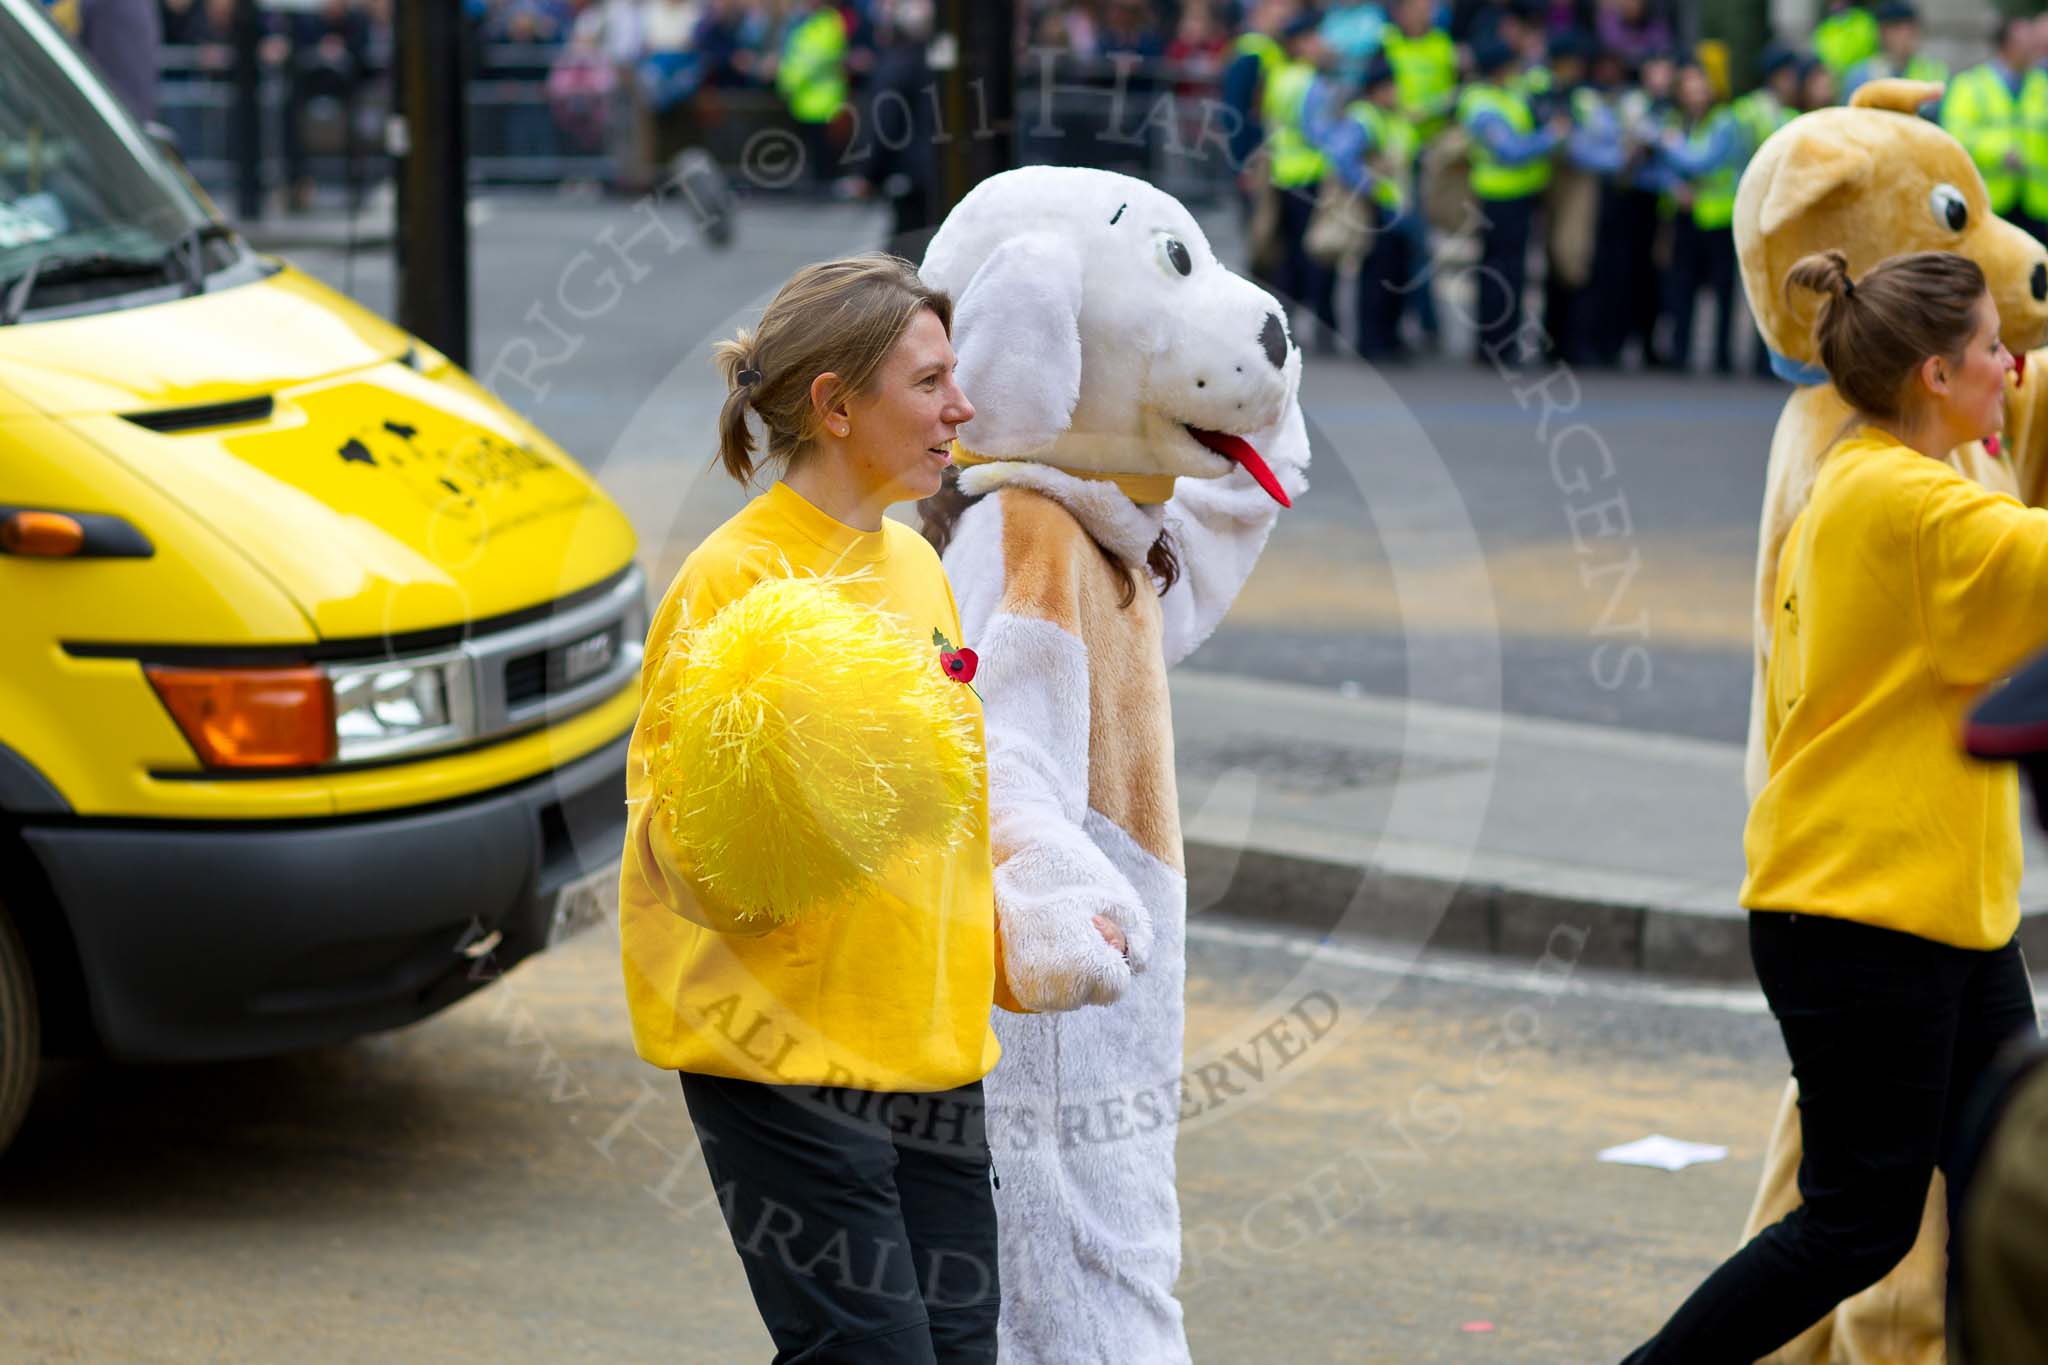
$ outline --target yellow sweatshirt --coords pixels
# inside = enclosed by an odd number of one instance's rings
[[[1970,760],[1959,742],[1964,714],[1983,690],[2048,644],[2048,513],[1993,492],[1867,426],[1833,447],[1782,550],[1766,689],[1769,778],[1748,815],[1744,907],[1841,917],[1972,950],[2001,947],[2017,929],[2021,850],[2015,769]]]
[[[678,629],[705,620],[770,574],[873,572],[873,580],[849,591],[900,615],[921,641],[937,630],[961,645],[957,609],[937,555],[915,531],[892,520],[872,534],[846,527],[779,481],[713,533],[687,558],[652,620],[642,681],[643,703],[628,762],[629,831],[621,875],[620,906],[624,975],[637,1051],[656,1066],[771,1084],[848,1086],[868,1090],[938,1091],[983,1078],[1000,1054],[989,1020],[997,973],[985,776],[972,834],[947,857],[889,880],[861,902],[779,927],[735,920],[650,834],[649,782],[641,754],[659,700],[675,674],[669,643]]]

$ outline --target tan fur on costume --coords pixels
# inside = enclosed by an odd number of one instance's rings
[[[1981,176],[1959,142],[1913,112],[1940,93],[1938,85],[1879,79],[1859,88],[1848,107],[1816,111],[1794,120],[1760,147],[1739,184],[1734,227],[1745,294],[1770,347],[1809,366],[1818,364],[1812,330],[1821,297],[1806,290],[1787,300],[1783,282],[1792,265],[1808,253],[1834,248],[1846,252],[1852,274],[1861,274],[1886,256],[1916,250],[1954,250],[1982,265],[1999,310],[2004,338],[2016,352],[2038,346],[2048,325],[2048,254],[2036,240],[1991,213]],[[1942,1299],[1946,1267],[1945,1184],[1935,1175],[1915,1249],[1889,1275],[1767,1360],[1774,1365],[1935,1365],[1944,1360]],[[1759,535],[1754,622],[1755,668],[1745,779],[1753,799],[1768,771],[1762,736],[1764,667],[1776,594],[1776,572],[1786,535],[1809,500],[1821,458],[1852,414],[1830,384],[1800,386],[1788,400],[1773,434]],[[2047,352],[2036,352],[2010,402],[2002,456],[1974,444],[1951,453],[1950,463],[1978,482],[2040,504],[2048,468]],[[1796,1176],[1801,1154],[1795,1085],[1787,1084],[1745,1241],[1799,1204]],[[1939,185],[1959,191],[1969,211],[1962,231],[1952,230],[1935,207]]]
[[[1175,872],[1184,872],[1170,708],[1164,675],[1155,662],[1162,652],[1162,617],[1156,593],[1136,590],[1128,607],[1119,605],[1123,579],[1066,507],[1027,488],[1000,491],[1005,589],[1001,610],[1049,622],[1084,642],[1089,658],[1088,804]]]

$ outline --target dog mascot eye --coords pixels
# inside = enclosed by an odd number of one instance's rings
[[[1191,275],[1193,265],[1192,257],[1186,245],[1180,239],[1170,236],[1161,236],[1160,241],[1161,258],[1167,268],[1181,276]]]
[[[1930,204],[1935,220],[1950,230],[1958,232],[1963,230],[1968,220],[1968,206],[1963,193],[1953,185],[1943,183],[1935,185],[1930,195]]]

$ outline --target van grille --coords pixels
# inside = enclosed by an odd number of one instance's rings
[[[618,659],[622,632],[616,624],[584,637],[513,658],[505,666],[505,702],[511,708],[563,694],[585,683],[589,678],[612,671]]]

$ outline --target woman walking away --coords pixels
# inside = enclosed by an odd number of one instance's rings
[[[630,826],[620,890],[623,964],[636,1048],[647,1061],[679,1073],[714,1191],[780,1362],[928,1365],[994,1362],[998,1308],[996,1228],[980,1081],[999,1056],[989,1014],[999,992],[981,715],[956,608],[937,555],[914,530],[882,514],[938,490],[956,431],[975,411],[955,383],[949,303],[896,257],[868,255],[804,268],[770,302],[758,328],[718,347],[728,388],[718,442],[725,470],[746,485],[757,470],[749,410],[767,431],[767,460],[784,473],[687,558],[653,620],[628,776]],[[922,819],[905,794],[946,791],[954,797],[948,839],[912,858],[888,834]]]
[[[1977,264],[1951,252],[1894,256],[1853,281],[1840,251],[1799,261],[1786,287],[1823,294],[1816,334],[1824,368],[1858,415],[1829,453],[1783,551],[1767,678],[1769,776],[1748,817],[1744,887],[1754,966],[1785,1042],[1800,1092],[1802,1206],[1760,1233],[1701,1284],[1656,1337],[1627,1358],[1631,1365],[1728,1365],[1767,1356],[1893,1268],[1914,1242],[1933,1170],[1954,1162],[1959,1115],[1997,1050],[2015,1035],[2039,1030],[2028,978],[2015,938],[2021,850],[2016,774],[1966,759],[1958,738],[1960,719],[1974,696],[2048,644],[2048,515],[1971,482],[1942,462],[1951,449],[1999,430],[2012,358],[1999,340],[1997,315]]]

